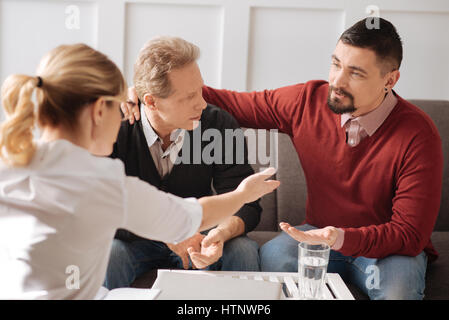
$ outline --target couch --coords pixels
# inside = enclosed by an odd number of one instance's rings
[[[261,203],[263,210],[260,223],[254,231],[247,235],[258,242],[260,246],[277,235],[280,231],[278,224],[282,221],[288,222],[293,225],[298,225],[305,219],[306,184],[303,172],[297,155],[289,136],[279,133],[278,138],[278,158],[276,178],[282,182],[280,187],[274,192],[262,198]],[[440,256],[437,261],[428,266],[426,280],[425,299],[449,299],[449,166],[447,162],[449,158],[449,101],[413,100],[410,101],[426,112],[433,120],[438,129],[443,142],[444,166],[442,197],[439,215],[432,236],[432,241]],[[152,270],[134,282],[133,287],[150,287],[156,276],[156,271]],[[350,290],[356,299],[369,299],[362,292],[352,285],[348,284]],[[254,164],[255,171],[260,167]]]

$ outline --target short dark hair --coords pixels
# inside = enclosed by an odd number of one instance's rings
[[[344,31],[339,40],[346,44],[362,48],[366,48],[374,51],[381,66],[381,70],[383,74],[400,68],[403,55],[402,41],[400,37],[392,23],[382,18],[374,17],[369,17],[359,21],[345,31]],[[378,19],[377,21],[372,19]]]

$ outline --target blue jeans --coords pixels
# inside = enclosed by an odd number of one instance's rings
[[[354,284],[356,286],[373,300],[382,300],[386,299],[403,300],[422,300],[424,296],[425,282],[425,276],[427,265],[427,256],[424,251],[415,257],[394,255],[381,259],[358,257],[357,258],[344,256],[339,252],[331,250],[329,259],[328,270],[329,273],[338,273],[345,282]],[[269,272],[297,272],[298,268],[298,242],[289,236],[283,231],[281,234],[263,245],[260,250],[261,270]],[[311,230],[316,228],[307,224],[295,227],[303,231]]]
[[[114,239],[111,250],[104,286],[109,289],[124,287],[129,287],[134,280],[148,271],[154,269],[183,269],[181,258],[171,251],[164,243],[150,240],[138,240],[130,242]],[[246,236],[240,236],[225,242],[223,249],[223,255],[218,261],[207,268],[207,270],[238,271],[260,271],[260,262],[258,252],[259,247],[257,243]]]

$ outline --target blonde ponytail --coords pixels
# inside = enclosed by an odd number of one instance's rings
[[[33,140],[33,130],[35,126],[35,106],[32,100],[32,95],[38,81],[36,77],[15,74],[8,77],[5,81],[1,89],[2,103],[7,119],[0,126],[0,157],[6,165],[13,166],[27,166],[35,153],[35,146]]]
[[[78,130],[79,124],[78,120],[80,112],[87,106],[102,97],[107,101],[125,101],[127,85],[119,69],[107,56],[84,44],[75,44],[71,45],[61,45],[52,50],[42,58],[37,70],[40,77],[32,77],[24,75],[12,75],[6,79],[2,87],[2,104],[8,119],[0,127],[0,159],[9,166],[25,166],[29,164],[35,152],[35,145],[33,141],[33,130],[36,124],[39,128],[50,127],[63,127],[73,131]],[[36,91],[36,108],[32,100],[33,91],[36,87],[40,87]]]

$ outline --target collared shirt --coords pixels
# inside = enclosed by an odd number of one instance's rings
[[[147,117],[145,111],[144,106],[142,103],[140,112],[141,112],[143,131],[151,154],[155,165],[159,173],[161,178],[162,178],[171,172],[173,165],[177,158],[179,152],[183,145],[186,129],[176,129],[171,132],[170,137],[172,142],[168,148],[165,151],[162,149],[163,141],[161,137],[159,137],[152,127]]]
[[[397,98],[390,90],[380,106],[368,113],[358,117],[353,118],[350,114],[346,113],[341,116],[341,127],[345,127],[347,134],[347,144],[353,147],[357,146],[365,137],[372,136],[390,114],[397,102]]]

